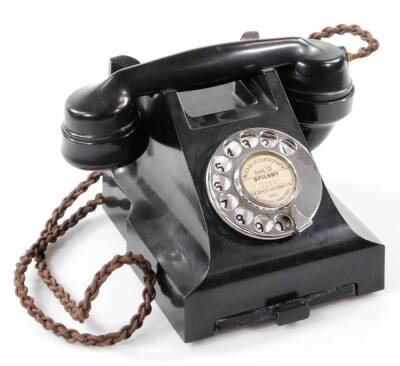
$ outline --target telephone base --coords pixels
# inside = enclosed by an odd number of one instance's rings
[[[384,247],[322,186],[321,201],[310,226],[301,232],[282,239],[264,240],[244,235],[226,224],[215,212],[207,194],[205,175],[211,156],[222,141],[235,132],[261,128],[279,130],[308,147],[307,140],[294,114],[276,71],[272,69],[255,74],[250,78],[210,88],[179,93],[172,90],[141,99],[141,117],[146,125],[149,138],[147,149],[136,161],[126,166],[105,172],[104,179],[105,210],[126,240],[128,249],[141,254],[150,261],[157,275],[157,295],[155,300],[183,340],[189,342],[213,335],[217,330],[272,319],[281,325],[308,318],[311,306],[346,296],[359,295],[384,289]]]

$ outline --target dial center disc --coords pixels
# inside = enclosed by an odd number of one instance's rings
[[[270,208],[279,208],[288,204],[294,197],[296,191],[297,183],[296,175],[290,163],[284,158],[277,154],[269,152],[258,152],[248,157],[243,163],[240,169],[240,182],[246,194],[250,200],[260,205]]]

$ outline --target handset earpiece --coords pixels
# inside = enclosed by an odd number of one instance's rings
[[[124,165],[134,160],[143,153],[147,143],[146,132],[141,123],[136,102],[137,97],[151,95],[168,90],[184,91],[204,88],[242,79],[258,71],[269,68],[277,68],[286,89],[295,101],[299,94],[303,104],[312,105],[316,103],[328,104],[335,100],[342,100],[352,93],[353,88],[343,50],[331,44],[321,41],[298,38],[284,38],[264,40],[248,40],[196,49],[142,64],[135,65],[118,70],[101,84],[80,89],[73,93],[67,100],[63,128],[63,155],[73,164],[85,169],[105,169]],[[302,121],[302,116],[297,113],[298,118]]]

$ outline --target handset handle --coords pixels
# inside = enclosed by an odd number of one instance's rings
[[[251,40],[217,45],[191,50],[146,63],[126,68],[110,76],[100,87],[103,93],[118,88],[128,91],[132,97],[147,95],[170,89],[178,91],[191,90],[208,87],[239,79],[260,70],[287,64],[294,64],[300,59],[309,59],[322,60],[336,58],[341,56],[340,50],[324,42],[318,42],[296,38],[280,38],[282,39],[258,40]]]
[[[298,38],[282,38],[266,40],[251,40],[211,46],[184,52],[146,63],[136,65],[119,70],[99,85],[84,88],[77,91],[68,98],[66,105],[66,124],[73,124],[77,131],[81,129],[76,123],[80,124],[88,120],[98,120],[99,128],[103,129],[106,136],[109,132],[107,126],[110,122],[111,131],[129,122],[130,117],[128,112],[131,108],[130,104],[135,97],[153,94],[170,89],[179,91],[203,88],[239,79],[263,69],[289,64],[295,65],[299,60],[308,61],[330,62],[344,57],[344,52],[337,47],[325,42]],[[80,125],[83,135],[86,130]]]

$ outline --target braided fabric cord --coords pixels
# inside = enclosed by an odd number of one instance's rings
[[[309,38],[319,40],[323,38],[327,38],[331,37],[336,34],[341,35],[348,33],[353,35],[358,36],[367,43],[367,47],[362,47],[355,53],[347,52],[346,57],[349,62],[353,60],[366,57],[370,55],[374,52],[379,48],[379,44],[378,40],[374,38],[370,32],[362,29],[359,25],[350,25],[340,24],[332,28],[329,26],[324,28],[319,32],[315,32],[310,35]]]
[[[30,315],[46,329],[72,343],[76,342],[90,346],[108,346],[129,338],[136,330],[142,326],[144,318],[151,313],[151,303],[155,297],[155,287],[156,277],[149,262],[140,255],[129,252],[123,255],[117,255],[102,267],[100,271],[96,273],[91,283],[86,290],[83,300],[77,304],[70,295],[57,281],[52,275],[48,268],[45,253],[50,243],[54,243],[70,229],[105,201],[101,194],[97,194],[94,199],[90,200],[60,224],[59,221],[64,215],[66,211],[80,195],[84,193],[89,187],[100,179],[102,173],[94,172],[88,176],[86,180],[82,182],[67,196],[63,199],[61,203],[53,212],[51,218],[47,221],[44,229],[37,240],[20,259],[16,266],[14,281],[16,290],[16,295],[20,298],[20,302]],[[145,287],[142,294],[143,301],[140,305],[136,314],[131,318],[129,323],[117,331],[102,335],[94,335],[86,333],[81,333],[74,329],[70,329],[47,316],[35,305],[35,301],[28,293],[28,289],[25,283],[25,272],[34,259],[36,263],[35,267],[40,277],[60,302],[73,319],[82,323],[89,315],[92,301],[98,296],[100,288],[113,271],[126,264],[134,264],[140,268],[144,275],[144,281]]]

